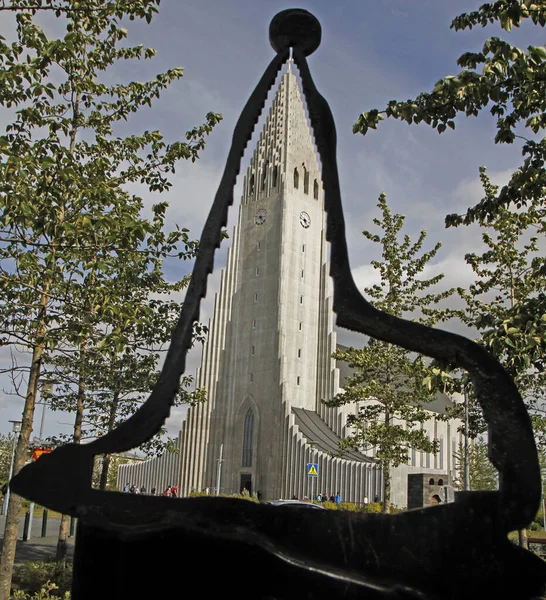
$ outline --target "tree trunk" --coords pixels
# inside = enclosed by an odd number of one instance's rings
[[[111,455],[106,453],[103,457],[101,474],[100,476],[99,489],[104,491],[107,487],[108,479],[109,469],[111,462]]]
[[[36,398],[41,368],[41,363],[44,346],[34,346],[26,397],[22,418],[21,429],[14,456],[14,462],[13,475],[17,474],[25,463],[32,429]],[[22,498],[15,494],[10,494],[9,505],[7,513],[0,562],[0,600],[9,600],[11,593],[11,587],[16,548]],[[43,293],[41,301],[43,312],[47,301],[47,296]],[[37,339],[43,336],[45,329],[42,325]]]
[[[391,484],[390,465],[386,463],[383,467],[383,513],[390,513],[391,509]]]
[[[528,549],[528,541],[527,530],[523,529],[518,531],[518,540],[519,546],[523,548]]]
[[[62,515],[61,518],[56,551],[55,559],[60,568],[64,568],[66,565],[66,558],[68,546],[67,542],[69,530],[70,515]]]
[[[85,380],[86,342],[84,339],[80,346],[80,364],[78,386],[78,391],[76,411],[73,435],[73,442],[78,445],[81,441],[83,420],[85,405]],[[70,515],[62,515],[59,530],[56,553],[56,562],[62,568],[66,567],[67,546],[67,542],[69,531],[69,527]]]
[[[117,411],[119,404],[120,395],[117,390],[114,394],[111,405],[107,427],[108,433],[114,429],[116,416],[117,416]],[[102,468],[99,487],[100,490],[105,490],[107,486],[109,469],[111,462],[111,455],[107,454],[103,458]]]
[[[383,477],[383,513],[390,513],[391,509],[391,482],[390,463],[385,461],[382,465]],[[387,428],[389,427],[391,419],[389,409],[385,405],[385,411],[384,422]],[[387,376],[386,383],[390,386],[390,376]]]

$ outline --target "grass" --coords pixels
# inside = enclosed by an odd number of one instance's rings
[[[44,507],[36,505],[33,513],[35,518],[43,516]],[[29,505],[21,505],[20,516],[24,517],[29,509]],[[59,517],[62,515],[56,511],[48,510],[48,517]]]

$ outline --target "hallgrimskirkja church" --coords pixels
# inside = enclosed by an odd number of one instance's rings
[[[382,475],[372,451],[366,454],[353,451],[339,455],[338,443],[347,435],[347,416],[355,407],[328,408],[323,402],[340,392],[349,368],[331,358],[336,346],[320,166],[296,75],[288,65],[279,85],[244,178],[238,217],[209,328],[195,385],[207,390],[207,401],[189,408],[177,441],[178,451],[142,463],[119,466],[118,483],[121,490],[127,481],[163,492],[164,487],[176,484],[182,497],[195,490],[226,494],[240,493],[243,488],[265,500],[283,498],[311,498],[318,494],[340,494],[342,500],[361,503],[382,497]],[[431,418],[424,426],[431,438],[439,440],[439,451],[435,454],[411,451],[408,464],[393,469],[391,491],[393,504],[407,507],[407,482],[409,473],[435,473],[447,477],[446,484],[454,477],[456,452],[461,441],[456,422],[435,419],[450,400],[440,396],[431,408]]]

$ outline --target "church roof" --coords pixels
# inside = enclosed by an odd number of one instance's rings
[[[295,416],[295,421],[299,428],[303,436],[307,439],[308,443],[312,443],[313,447],[330,455],[339,455],[339,444],[341,439],[321,418],[316,412],[300,408],[291,408]],[[372,463],[377,462],[373,459],[353,450],[350,450],[343,453],[342,459],[363,462],[368,462]]]

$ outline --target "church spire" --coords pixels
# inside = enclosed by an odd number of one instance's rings
[[[243,203],[253,202],[272,193],[281,186],[294,179],[301,179],[303,185],[312,175],[313,181],[321,177],[315,148],[297,79],[290,66],[293,61],[289,59],[287,69],[283,75],[275,95],[245,177],[243,199]]]

